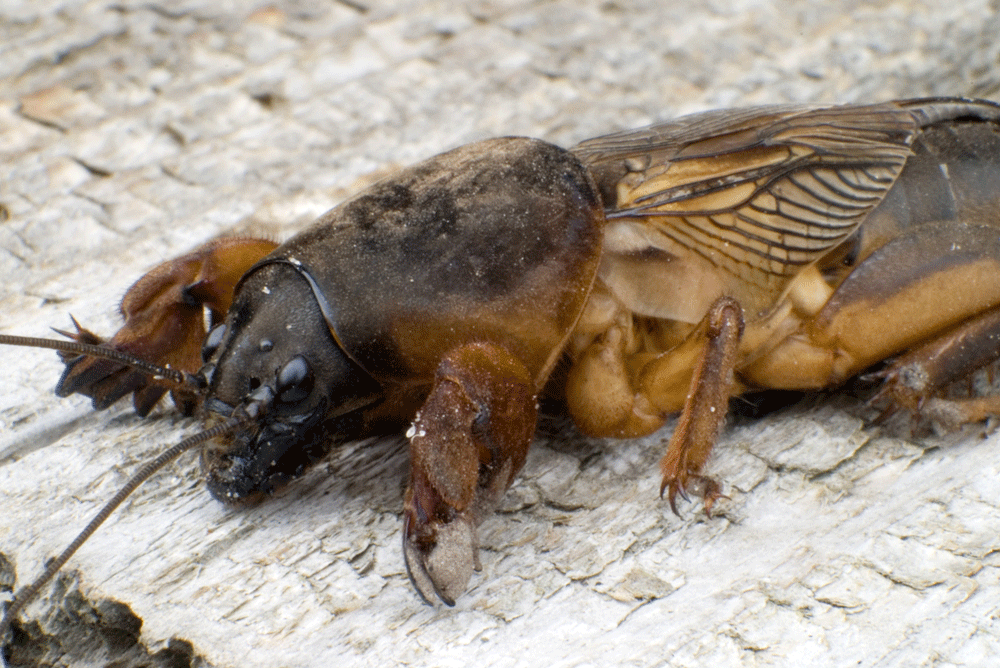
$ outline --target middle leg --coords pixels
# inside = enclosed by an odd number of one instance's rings
[[[735,377],[744,325],[742,308],[735,299],[721,297],[714,302],[701,322],[679,343],[665,352],[645,351],[629,326],[631,321],[618,322],[583,351],[571,370],[567,382],[567,401],[570,411],[581,430],[591,435],[624,438],[644,436],[660,429],[668,415],[681,411],[681,416],[661,464],[663,476],[661,494],[667,492],[671,507],[676,513],[676,495],[683,495],[692,482],[704,483],[706,511],[710,511],[715,500],[722,496],[716,483],[700,476],[726,417],[729,399],[744,389]]]

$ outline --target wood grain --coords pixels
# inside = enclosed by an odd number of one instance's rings
[[[207,496],[191,457],[148,483],[71,561],[64,579],[27,610],[30,629],[57,665],[141,665],[144,654],[214,667],[364,665],[586,666],[978,665],[999,654],[1000,439],[969,429],[956,435],[909,437],[905,419],[877,429],[860,401],[835,396],[727,428],[711,468],[732,500],[718,503],[722,517],[708,522],[692,503],[676,518],[659,498],[657,462],[672,427],[643,441],[590,441],[562,428],[538,440],[499,517],[482,526],[483,569],[454,610],[424,606],[404,574],[399,539],[404,456],[397,442],[351,445],[271,502],[249,511],[227,510]],[[120,295],[141,272],[218,234],[250,231],[283,238],[382,173],[465,142],[496,135],[523,134],[566,144],[706,108],[779,102],[856,102],[939,94],[997,97],[1000,90],[1000,23],[995,5],[979,0],[948,2],[651,2],[484,0],[465,3],[413,0],[387,8],[371,3],[76,2],[49,0],[0,6],[0,331],[38,335],[69,324],[69,312],[95,331],[111,332]],[[80,399],[57,400],[51,393],[61,367],[51,352],[0,349],[0,534],[0,576],[29,582],[140,462],[194,431],[198,425],[163,408],[141,421],[121,406],[97,415]]]

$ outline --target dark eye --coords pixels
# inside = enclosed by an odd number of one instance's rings
[[[223,323],[212,329],[207,335],[202,347],[201,354],[203,363],[207,363],[218,349],[221,344],[226,333],[226,327]]]
[[[283,403],[294,403],[305,399],[313,389],[314,377],[310,364],[303,356],[297,355],[290,360],[277,372],[276,384],[277,400]]]

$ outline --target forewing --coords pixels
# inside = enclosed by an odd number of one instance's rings
[[[603,194],[609,225],[605,251],[631,257],[656,255],[670,257],[693,252],[735,277],[756,286],[779,290],[804,266],[820,258],[851,235],[892,186],[906,162],[919,121],[913,111],[893,102],[880,105],[821,108],[781,106],[711,112],[678,119],[674,122],[585,141],[573,149],[593,173]]]

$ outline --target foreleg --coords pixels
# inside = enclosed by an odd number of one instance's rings
[[[504,348],[486,343],[465,345],[449,353],[439,365],[432,390],[408,432],[411,465],[410,482],[405,495],[403,549],[409,575],[417,589],[427,602],[437,598],[449,605],[466,589],[473,570],[479,569],[476,527],[493,510],[524,463],[536,425],[537,409],[534,382],[524,365]]]
[[[185,255],[161,264],[143,276],[125,293],[120,309],[125,323],[109,341],[81,327],[75,320],[76,332],[61,332],[74,340],[111,347],[156,364],[194,373],[201,366],[201,349],[206,333],[204,309],[208,309],[213,323],[220,321],[229,308],[236,283],[250,267],[276,247],[274,242],[256,239],[220,239],[208,243]],[[140,416],[147,415],[168,389],[146,374],[112,361],[82,356],[64,356],[66,368],[56,388],[59,397],[78,393],[92,398],[95,409],[104,409],[131,392],[135,409]],[[191,412],[196,404],[195,397],[175,391],[174,400],[182,411]]]

